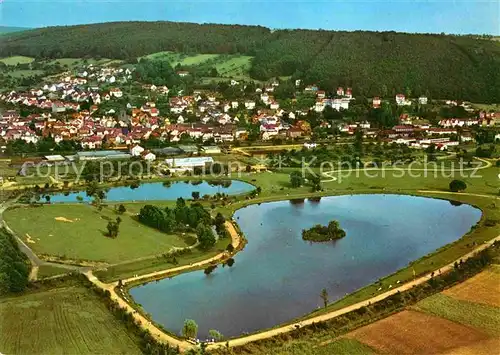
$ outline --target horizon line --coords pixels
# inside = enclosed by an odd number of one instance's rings
[[[272,27],[261,25],[232,23],[210,22],[177,21],[165,20],[120,20],[118,21],[92,22],[73,24],[63,24],[31,27],[17,26],[8,26],[0,25],[0,28],[17,28],[25,30],[33,30],[63,27],[71,27],[91,25],[113,24],[120,23],[174,23],[187,24],[210,25],[231,26],[254,27],[258,27],[267,29],[271,31],[291,31],[295,30],[314,31],[337,32],[363,32],[382,33],[389,32],[405,34],[437,35],[460,36],[481,36],[500,37],[500,34],[482,33],[456,33],[441,31],[443,32],[420,32],[400,31],[388,29],[380,30],[358,29],[354,30],[338,29],[312,28],[298,27]]]

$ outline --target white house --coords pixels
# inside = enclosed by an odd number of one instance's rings
[[[146,160],[147,161],[152,161],[156,160],[156,155],[150,151],[143,151],[141,155],[142,159]]]
[[[317,147],[317,144],[316,143],[306,142],[305,144],[304,142],[304,147],[308,149],[312,149]]]
[[[141,156],[141,155],[145,150],[144,148],[139,145],[136,145],[132,147],[130,151],[132,156],[138,157],[136,156]]]
[[[428,100],[426,96],[420,96],[418,100],[419,102],[419,104],[424,105],[426,105],[428,102]]]
[[[245,108],[248,109],[254,109],[255,107],[255,102],[253,101],[245,101]]]
[[[404,105],[406,100],[405,95],[401,94],[397,94],[395,98],[396,100],[396,102],[398,106],[402,106]]]
[[[118,88],[111,88],[109,94],[112,96],[116,98],[121,98],[123,95],[122,91]]]

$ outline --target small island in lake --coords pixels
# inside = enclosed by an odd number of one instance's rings
[[[302,239],[304,240],[316,242],[323,242],[335,240],[343,238],[346,234],[344,230],[340,226],[338,221],[333,220],[328,223],[327,227],[318,224],[307,230],[302,230]]]

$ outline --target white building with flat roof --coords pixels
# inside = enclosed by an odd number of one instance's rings
[[[214,163],[213,157],[191,157],[189,158],[170,158],[165,160],[165,163],[171,168],[185,170],[190,170],[196,167],[204,167],[208,164]]]

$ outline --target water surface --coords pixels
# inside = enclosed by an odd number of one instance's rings
[[[174,182],[169,186],[163,186],[163,182],[149,183],[143,183],[138,187],[133,189],[129,186],[114,187],[110,188],[106,195],[106,201],[140,201],[163,200],[175,200],[180,197],[187,199],[192,199],[192,192],[196,191],[200,192],[200,197],[207,194],[214,195],[217,193],[223,193],[231,195],[236,195],[252,191],[254,186],[245,182],[237,180],[232,180],[230,187],[213,186],[204,181],[201,184],[195,185],[188,181]],[[63,193],[55,194],[51,196],[51,202],[57,203],[64,202],[77,202],[77,196],[81,196],[86,203],[92,200],[88,197],[84,191],[79,192],[72,192],[67,195]]]
[[[234,215],[248,241],[244,250],[237,254],[233,268],[219,266],[211,275],[205,276],[202,270],[132,288],[130,293],[156,321],[172,332],[178,334],[185,319],[194,319],[199,325],[199,339],[206,339],[209,329],[218,329],[226,338],[271,327],[308,313],[322,305],[320,294],[323,287],[328,290],[331,302],[336,300],[406,266],[410,262],[460,238],[481,218],[480,210],[468,205],[453,205],[449,201],[419,197],[392,195],[354,195],[322,198],[320,202],[307,201],[300,203],[285,201],[254,205],[238,210]],[[341,240],[325,243],[311,243],[301,240],[301,230],[318,223],[327,224],[332,218],[339,221],[347,236]]]

